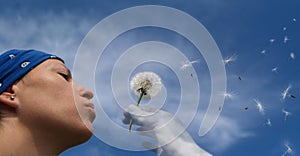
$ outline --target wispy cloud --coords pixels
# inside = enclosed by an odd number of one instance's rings
[[[15,48],[20,49],[36,49],[56,54],[62,57],[67,60],[67,63],[72,60],[76,52],[79,45],[85,34],[92,26],[90,22],[83,18],[76,16],[70,14],[66,12],[61,14],[56,14],[52,12],[49,12],[44,14],[36,15],[32,18],[21,16],[17,18],[5,17],[0,18],[0,41],[0,50],[1,52],[6,50]]]
[[[209,149],[210,150],[219,153],[225,152],[224,151],[234,144],[238,142],[242,139],[255,136],[255,134],[251,132],[244,130],[243,129],[239,123],[234,119],[228,117],[222,116],[217,120],[217,122],[213,129],[205,136],[201,142],[205,142],[205,143]]]

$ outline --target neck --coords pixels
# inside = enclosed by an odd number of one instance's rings
[[[63,150],[62,148],[58,148],[58,147],[62,147],[57,142],[54,136],[47,135],[43,134],[37,130],[33,132],[34,131],[30,130],[18,122],[19,121],[15,118],[5,119],[1,119],[0,132],[0,139],[1,137],[0,146],[0,153],[4,155],[29,155],[33,156],[44,155],[56,155],[60,154]]]

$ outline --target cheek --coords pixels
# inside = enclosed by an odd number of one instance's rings
[[[73,105],[74,101],[72,89],[72,84],[70,83],[65,82],[54,75],[46,76],[37,76],[33,75],[28,79],[24,79],[25,83],[21,89],[20,97],[23,101],[20,103],[29,103],[37,105],[41,105],[47,107],[49,106],[58,107],[72,103]]]
[[[73,130],[77,128],[82,127],[83,124],[81,120],[78,112],[75,105],[72,87],[72,83],[58,83],[58,81],[51,81],[48,78],[48,81],[38,81],[32,85],[27,86],[22,90],[22,94],[19,95],[20,102],[21,104],[19,110],[20,119],[26,124],[33,128],[37,128],[46,127],[49,129],[63,129],[68,128]]]

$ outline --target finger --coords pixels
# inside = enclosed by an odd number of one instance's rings
[[[127,111],[129,110],[125,110],[123,113],[123,116],[126,118],[131,118],[131,114]]]
[[[129,124],[129,123],[132,118],[130,113],[129,113],[127,109],[123,112],[123,115],[124,117],[122,121],[124,124]]]
[[[125,111],[124,116],[133,120],[134,121],[133,123],[137,125],[142,126],[145,124],[146,124],[144,120],[145,120],[145,117],[143,116],[147,116],[147,112],[146,112],[142,110],[138,107],[134,105],[130,105],[127,110],[128,113],[126,113]],[[128,119],[124,120],[127,122]]]
[[[137,120],[137,118],[126,117],[122,119],[123,124],[129,124],[132,119],[133,123],[134,124],[139,126],[143,126],[145,124],[139,120]]]
[[[132,118],[126,118],[126,117],[122,119],[123,124],[129,124],[131,119]]]
[[[142,111],[154,114],[155,113],[161,110],[159,110],[159,109],[151,107],[145,106],[141,106],[139,107]]]
[[[139,107],[135,105],[130,105],[127,110],[127,113],[128,111],[131,115],[142,116],[147,116],[155,114],[153,112],[157,111],[156,109],[148,107],[143,106]]]
[[[156,138],[155,133],[152,129],[148,128],[146,128],[143,126],[141,127],[140,127],[136,129],[136,133],[139,135],[146,136],[152,138]]]

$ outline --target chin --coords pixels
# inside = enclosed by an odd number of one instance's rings
[[[84,124],[86,129],[88,129],[88,130],[92,135],[94,133],[94,129],[92,123],[92,121],[88,120],[89,121],[85,121]]]
[[[86,142],[92,137],[93,133],[93,132],[87,129],[85,131],[81,133],[74,137],[75,138],[76,138],[71,146],[71,147],[82,144]]]
[[[85,130],[81,129],[80,132],[78,130],[76,133],[72,133],[74,134],[67,136],[69,137],[62,140],[64,141],[60,141],[60,143],[64,142],[63,145],[64,145],[61,151],[59,152],[61,153],[67,150],[68,149],[78,145],[82,144],[86,142],[92,137],[93,133],[89,129],[85,127]]]

